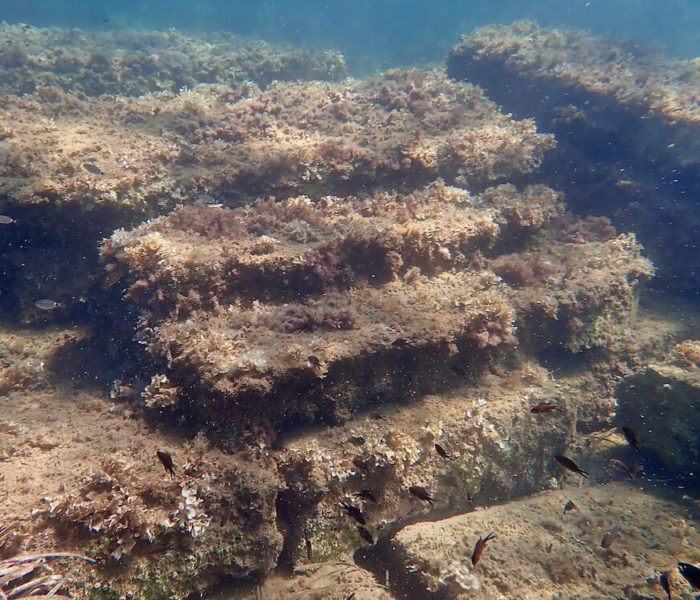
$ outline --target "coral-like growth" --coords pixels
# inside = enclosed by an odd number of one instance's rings
[[[101,580],[104,573],[85,570],[80,576],[89,581],[94,594],[88,597],[112,598],[127,595],[142,597],[183,596],[195,589],[201,590],[227,575],[247,575],[254,570],[269,571],[280,549],[281,540],[274,526],[274,499],[277,482],[273,471],[255,474],[243,465],[221,467],[194,455],[191,461],[177,466],[176,477],[165,480],[161,469],[151,474],[136,474],[134,466],[119,460],[104,459],[101,468],[83,477],[76,488],[56,497],[43,499],[44,507],[34,515],[56,530],[58,536],[72,544],[78,543],[111,569],[108,581]],[[147,559],[150,555],[168,554],[155,562]],[[175,582],[169,575],[176,568],[181,575]]]

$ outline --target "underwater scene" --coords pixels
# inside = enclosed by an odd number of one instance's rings
[[[693,0],[420,1],[325,3],[314,0],[246,2],[0,0],[0,600],[694,600],[700,592],[700,4]]]

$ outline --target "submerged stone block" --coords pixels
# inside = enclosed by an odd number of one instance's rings
[[[692,365],[680,366],[673,364],[651,364],[621,381],[616,390],[619,406],[616,421],[630,427],[638,433],[639,447],[651,456],[659,459],[663,467],[673,475],[688,475],[696,471],[700,455],[700,434],[696,426],[700,421],[700,371]]]
[[[437,390],[449,369],[476,373],[500,350],[515,346],[519,336],[527,348],[554,343],[569,351],[608,347],[633,314],[637,285],[653,271],[631,235],[600,241],[593,230],[589,242],[579,239],[581,225],[565,225],[559,196],[547,187],[532,186],[520,191],[510,185],[497,186],[474,198],[467,191],[436,184],[408,194],[378,194],[364,199],[327,197],[315,202],[302,196],[275,203],[259,202],[245,209],[184,207],[131,231],[117,231],[102,247],[102,258],[110,273],[120,273],[127,297],[142,313],[137,335],[155,361],[164,366],[165,392],[147,389],[143,399],[148,407],[187,414],[219,432],[223,443],[239,444],[246,438],[268,438],[287,424],[318,421],[339,422],[370,402],[399,401]],[[504,248],[513,249],[514,241],[531,249],[514,259],[540,265],[537,278],[508,284],[489,267]],[[577,238],[575,242],[554,241],[553,231]]]
[[[448,76],[480,85],[492,99],[519,118],[534,118],[541,130],[555,133],[559,150],[549,155],[543,171],[549,184],[566,193],[568,207],[579,214],[607,215],[619,230],[635,232],[659,268],[656,284],[659,288],[696,292],[700,287],[696,265],[696,233],[700,224],[694,200],[700,189],[700,62],[696,59],[683,61],[666,58],[660,50],[635,42],[597,38],[581,31],[544,28],[531,21],[520,21],[508,26],[495,25],[478,29],[455,44],[447,60]]]

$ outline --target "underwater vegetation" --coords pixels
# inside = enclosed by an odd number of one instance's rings
[[[6,238],[2,307],[22,322],[45,326],[32,335],[0,330],[0,475],[22,500],[2,506],[0,585],[15,585],[16,556],[32,553],[31,580],[58,549],[97,561],[50,562],[55,590],[79,598],[194,598],[225,582],[253,586],[318,586],[348,598],[363,590],[373,597],[542,597],[556,587],[560,597],[646,597],[665,584],[680,594],[681,578],[667,578],[677,561],[692,566],[698,533],[677,504],[641,492],[634,482],[642,477],[688,478],[697,460],[698,327],[689,309],[682,323],[665,318],[676,306],[657,302],[649,287],[671,280],[674,293],[697,289],[682,240],[690,237],[695,213],[681,194],[696,190],[696,136],[674,133],[698,125],[695,107],[680,101],[696,81],[695,64],[669,61],[575,32],[548,31],[528,22],[476,31],[456,44],[446,70],[394,70],[366,80],[347,80],[337,53],[282,49],[220,36],[207,42],[172,32],[90,34],[2,27],[20,50],[3,48],[0,62],[8,77],[0,135],[0,225]],[[66,399],[47,391],[69,364],[88,353],[109,361],[110,390]],[[641,216],[670,197],[683,225],[672,232]],[[54,481],[36,482],[22,473],[20,461],[37,461]],[[651,179],[668,177],[674,165],[683,165],[683,180],[654,190]],[[274,571],[308,577],[307,583],[274,584]],[[607,161],[593,155],[618,127]],[[67,335],[59,327],[71,316],[84,327]],[[642,560],[654,574],[639,576]],[[356,565],[339,559],[353,551]],[[134,53],[116,48],[142,44]]]

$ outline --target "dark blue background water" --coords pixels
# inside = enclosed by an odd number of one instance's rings
[[[324,2],[317,0],[216,0],[202,1],[180,0],[0,0],[0,18],[11,23],[22,22],[37,26],[55,25],[91,29],[118,28],[141,29],[166,29],[172,27],[187,31],[211,31],[226,30],[239,34],[259,36],[270,40],[333,46],[347,54],[350,64],[361,65],[364,57],[378,58],[387,65],[440,61],[459,35],[481,25],[494,22],[508,23],[518,18],[532,18],[544,25],[581,27],[597,33],[636,37],[646,41],[666,44],[669,54],[684,57],[700,56],[700,0],[481,0],[477,2],[465,0],[355,0]]]

